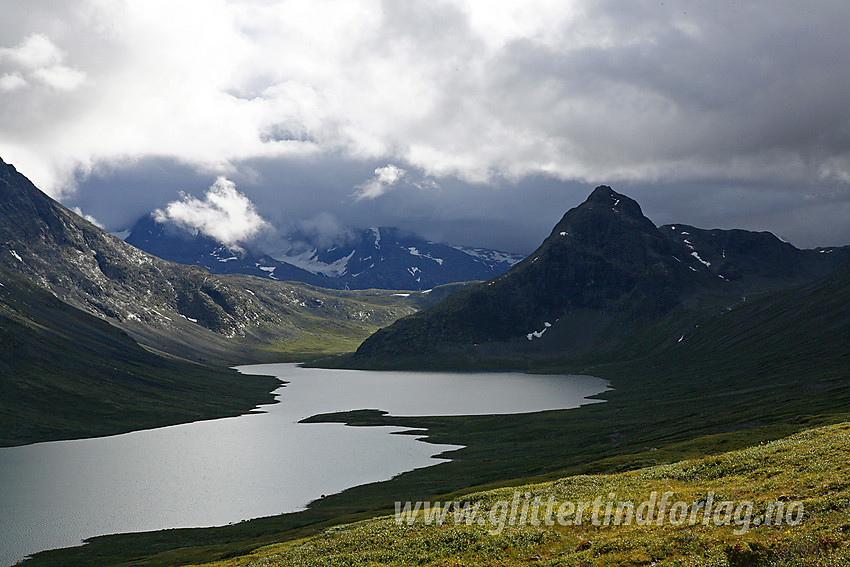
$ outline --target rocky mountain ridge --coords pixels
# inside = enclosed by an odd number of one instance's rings
[[[393,227],[381,227],[352,231],[331,245],[306,245],[298,239],[298,245],[270,254],[235,246],[228,247],[207,236],[167,223],[158,222],[151,214],[136,222],[125,239],[127,243],[161,258],[183,264],[200,266],[215,274],[247,274],[280,281],[296,281],[327,288],[358,290],[368,289],[425,290],[450,283],[485,280],[505,272],[521,260],[522,256],[493,250],[436,243]]]
[[[431,308],[397,321],[366,340],[349,361],[354,366],[394,366],[408,359],[420,364],[428,359],[441,360],[435,353],[452,354],[460,359],[503,356],[508,359],[530,353],[557,356],[616,343],[646,323],[660,319],[676,309],[714,309],[736,304],[753,294],[779,289],[823,277],[850,261],[850,247],[808,250],[799,250],[768,233],[696,229],[682,225],[658,227],[644,216],[638,203],[606,186],[600,186],[580,205],[568,211],[536,251],[505,274],[458,292]]]

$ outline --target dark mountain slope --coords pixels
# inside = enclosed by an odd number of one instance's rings
[[[24,276],[71,305],[112,322],[148,347],[191,359],[231,364],[247,361],[281,360],[280,350],[291,352],[292,344],[308,353],[351,349],[371,331],[415,310],[415,298],[375,291],[345,293],[243,276],[216,276],[199,267],[186,266],[165,261],[137,249],[89,223],[46,196],[13,167],[0,161],[0,266]]]
[[[736,229],[729,230],[717,229],[707,230],[681,224],[660,226],[659,230],[675,244],[680,256],[707,267],[711,272],[727,279],[758,285],[772,282],[801,283],[824,277],[850,261],[850,247],[835,247],[801,250],[767,232],[755,232]]]
[[[786,380],[800,383],[800,392],[819,387],[819,381],[850,378],[850,264],[821,280],[789,289],[758,295],[685,330],[674,345],[648,357],[658,364],[679,368],[683,375],[700,374],[711,380],[710,376],[739,376],[743,385],[749,382],[748,376],[764,376],[763,385],[778,387]]]
[[[670,314],[677,327],[738,303],[750,295],[810,281],[835,269],[850,249],[833,249],[829,252],[799,250],[769,234],[740,231],[702,231],[681,226],[656,228],[633,200],[604,186],[597,188],[582,205],[568,211],[537,250],[508,273],[458,293],[427,310],[405,318],[367,339],[346,363],[359,367],[435,364],[477,364],[492,360],[504,365],[530,356],[536,359],[555,358],[580,352],[603,351],[616,357],[617,349],[647,325]]]
[[[146,351],[126,334],[102,320],[68,305],[9,270],[0,268],[0,446],[49,440],[113,434],[131,430],[244,413],[261,403],[273,403],[271,392],[279,383],[277,379],[241,375],[229,370],[215,370],[198,365],[169,360]]]
[[[427,352],[443,346],[454,348],[492,341],[502,341],[525,337],[531,342],[552,328],[580,316],[590,328],[598,328],[614,319],[641,320],[662,315],[679,303],[686,292],[715,284],[716,277],[705,270],[691,269],[675,257],[673,246],[643,214],[635,201],[602,185],[583,204],[567,212],[537,250],[506,274],[451,296],[433,308],[402,320],[367,339],[356,353],[355,360],[378,356]]]

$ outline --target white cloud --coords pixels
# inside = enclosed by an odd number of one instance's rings
[[[28,82],[18,73],[6,73],[0,77],[0,91],[13,91],[26,86]]]
[[[456,177],[476,183],[545,173],[563,179],[651,182],[660,179],[737,179],[764,183],[807,184],[826,168],[834,180],[850,177],[846,96],[850,89],[850,35],[846,34],[846,2],[792,3],[756,2],[733,6],[701,2],[620,4],[593,0],[447,0],[442,2],[194,0],[180,1],[82,0],[43,7],[28,0],[7,0],[0,36],[14,39],[0,53],[0,86],[6,99],[0,111],[0,145],[3,155],[55,196],[68,187],[71,172],[106,162],[150,156],[173,158],[202,170],[231,175],[246,160],[283,156],[343,155],[347,158],[399,163],[433,177]],[[357,188],[361,199],[374,198],[393,186],[376,178]]]
[[[18,46],[9,48],[0,48],[0,62],[4,67],[16,69],[4,74],[0,80],[0,89],[7,92],[24,88],[30,84],[23,76],[24,73],[46,85],[62,91],[71,91],[77,89],[85,82],[86,74],[78,70],[62,65],[65,55],[48,37],[42,34],[32,34],[24,39]]]
[[[94,216],[84,213],[79,206],[70,209],[76,214],[92,224],[104,230],[104,225],[99,222]]]
[[[405,170],[389,163],[387,166],[376,168],[374,172],[374,177],[356,186],[355,191],[353,195],[356,200],[369,199],[374,199],[384,194],[395,187],[398,182],[408,173]]]
[[[84,83],[86,77],[84,73],[64,66],[57,65],[52,67],[47,67],[33,71],[33,76],[44,82],[46,84],[57,89],[65,91],[71,91],[76,89]]]
[[[61,51],[56,45],[52,43],[48,37],[42,34],[32,34],[24,39],[18,46],[7,48],[0,48],[0,59],[6,59],[26,68],[33,69],[37,69],[54,65],[62,61],[63,55]]]
[[[260,231],[269,225],[258,213],[254,205],[246,196],[237,190],[235,184],[224,177],[218,177],[214,184],[209,188],[203,200],[183,194],[180,200],[171,202],[162,210],[156,210],[154,214],[157,222],[174,222],[187,228],[194,229],[226,245],[233,247],[256,236]]]

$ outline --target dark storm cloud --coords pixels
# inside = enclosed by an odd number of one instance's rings
[[[146,3],[60,3],[48,10],[40,3],[16,3],[1,20],[0,85],[0,153],[57,195],[113,228],[177,199],[178,189],[201,198],[220,174],[233,181],[271,223],[283,228],[312,223],[330,233],[339,226],[400,225],[433,238],[528,252],[567,208],[577,205],[596,184],[606,183],[638,199],[653,221],[771,230],[799,245],[850,243],[846,220],[850,207],[850,9],[845,2],[502,1],[297,3],[191,0],[169,9],[169,19],[156,17],[169,3],[159,0]],[[55,54],[27,66],[21,50],[27,40],[43,36]]]

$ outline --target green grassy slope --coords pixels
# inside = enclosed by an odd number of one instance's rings
[[[442,525],[427,522],[422,512],[409,524],[399,525],[392,516],[335,527],[308,538],[257,549],[249,555],[210,563],[206,567],[227,567],[317,565],[325,567],[394,565],[475,566],[678,566],[751,567],[834,566],[850,564],[850,423],[805,432],[785,439],[735,452],[613,475],[573,476],[550,482],[470,494],[463,499],[467,506],[479,505],[486,523],[454,521],[452,512]],[[696,510],[694,526],[687,520],[676,526],[667,512],[660,525],[642,525],[617,519],[615,506],[607,516],[610,525],[592,525],[592,505],[585,505],[581,525],[559,525],[556,513],[549,516],[555,525],[545,525],[546,509],[542,503],[537,515],[542,525],[529,522],[497,529],[508,507],[495,508],[497,502],[511,502],[516,491],[522,493],[522,502],[571,502],[580,507],[598,497],[604,501],[641,503],[650,500],[652,492],[671,492],[670,503],[681,502]],[[748,521],[723,523],[727,513],[711,514],[705,523],[704,505],[729,500],[737,510],[742,502],[751,502],[753,514]],[[794,502],[803,504],[792,514],[783,513],[781,523],[772,515],[770,525],[755,525],[755,517],[762,521],[770,503],[782,502],[783,510]],[[596,518],[606,519],[604,504]],[[802,524],[796,524],[798,510],[802,510]],[[745,520],[746,503],[737,518]],[[673,521],[679,522],[679,512],[674,512]],[[573,522],[575,513],[565,517]]]
[[[273,403],[271,392],[280,382],[272,377],[244,376],[227,369],[218,370],[155,355],[142,348],[125,333],[102,321],[62,302],[14,273],[0,269],[0,422],[0,446],[40,441],[102,435],[195,420],[241,414],[261,403]]]

